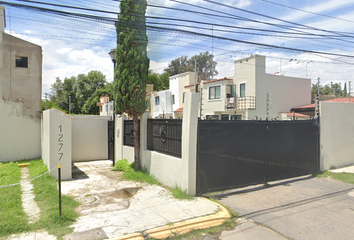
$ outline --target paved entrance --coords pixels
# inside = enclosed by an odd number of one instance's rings
[[[299,178],[271,183],[271,187],[267,188],[261,185],[229,191],[215,195],[222,203],[230,207],[242,216],[264,225],[286,237],[292,239],[353,239],[354,233],[353,223],[354,221],[354,185],[347,184],[330,178],[313,178],[309,176]]]

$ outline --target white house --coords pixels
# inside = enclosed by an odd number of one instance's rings
[[[266,73],[265,56],[253,55],[252,56],[234,61],[234,76],[210,81],[201,81],[202,97],[202,104],[201,118],[212,119],[232,120],[237,119],[248,120],[257,119],[269,117],[269,119],[281,117],[281,113],[288,112],[292,107],[306,104],[311,101],[311,79],[299,78],[270,74]],[[185,87],[190,89],[190,86]]]
[[[41,107],[42,64],[42,50],[40,46],[31,43],[3,32],[6,26],[5,15],[5,8],[0,5],[0,113],[0,162],[37,158],[41,157],[41,121],[40,117]]]

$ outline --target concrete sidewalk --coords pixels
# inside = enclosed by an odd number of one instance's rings
[[[180,231],[187,226],[191,226],[197,229],[196,224],[202,220],[204,228],[209,226],[205,222],[214,223],[221,219],[220,224],[229,216],[227,211],[221,211],[221,206],[208,200],[201,198],[196,198],[190,201],[186,200],[178,200],[172,197],[169,191],[159,186],[136,182],[122,180],[121,176],[122,172],[111,171],[112,165],[111,161],[106,160],[104,161],[77,162],[73,168],[73,180],[62,182],[62,193],[68,195],[72,196],[83,204],[77,210],[81,215],[73,226],[74,228],[74,233],[63,237],[66,239],[82,239],[89,240],[90,234],[93,239],[116,238],[129,234],[141,232],[151,236],[154,234],[155,238],[161,234],[171,234],[170,228],[174,229],[178,226],[172,226],[172,223],[182,222]],[[208,215],[209,219],[205,218],[188,222],[186,220]],[[167,225],[167,228],[153,229]]]

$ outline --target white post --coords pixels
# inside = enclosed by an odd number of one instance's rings
[[[183,112],[182,135],[182,152],[181,185],[181,190],[187,190],[187,193],[191,195],[196,195],[196,173],[197,151],[197,137],[198,117],[198,113],[199,97],[198,93],[186,93],[186,100],[184,106]]]
[[[115,121],[115,134],[114,132],[115,140],[114,152],[115,154],[115,160],[116,162],[123,159],[123,147],[124,129],[124,124],[125,116],[123,115],[119,116],[116,116]]]

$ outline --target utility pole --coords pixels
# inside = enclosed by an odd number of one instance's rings
[[[195,92],[198,92],[197,81],[196,82],[197,75],[196,62],[196,55],[195,58],[195,87],[194,85],[195,89]]]
[[[212,55],[214,58],[213,53],[213,24],[212,27]],[[211,80],[213,80],[213,72],[214,74],[213,67],[213,57],[212,59],[212,67]]]
[[[203,108],[202,110],[203,104],[203,89],[201,86],[200,93],[200,121],[202,118],[202,112]]]
[[[71,113],[71,96],[69,96],[69,116]]]
[[[266,105],[266,118],[267,122],[269,119],[270,107],[271,109],[270,104],[271,104],[270,101],[270,95],[272,94],[267,93],[266,96],[267,94]]]
[[[315,114],[314,118],[317,119],[319,118],[319,109],[320,93],[320,87],[319,83],[320,79],[318,76],[318,93],[315,100]]]

